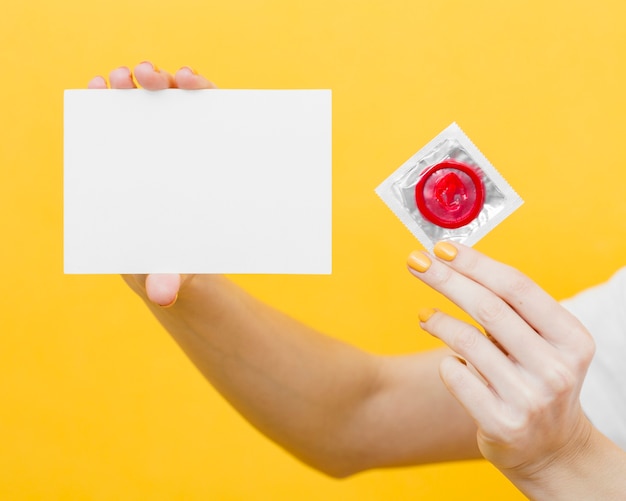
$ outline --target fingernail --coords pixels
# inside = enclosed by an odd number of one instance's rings
[[[184,66],[180,69],[185,69],[189,70],[192,74],[197,75],[199,75],[199,73],[193,68],[189,66]]]
[[[418,317],[420,321],[421,322],[427,322],[436,312],[436,310],[432,308],[424,308],[418,312]]]
[[[178,293],[177,293],[171,303],[170,303],[166,305],[159,305],[163,308],[169,308],[173,306],[176,303],[178,299]]]
[[[91,89],[100,89],[105,88],[107,87],[107,83],[106,79],[102,76],[99,75],[95,77],[88,83],[88,88]]]
[[[431,260],[427,255],[422,252],[418,251],[413,251],[409,256],[407,260],[407,265],[412,269],[419,272],[424,272],[428,270],[431,264]]]
[[[435,245],[434,250],[434,254],[441,259],[447,261],[451,261],[458,255],[458,250],[455,246],[448,242],[440,241]]]
[[[143,62],[139,64],[146,64],[150,65],[154,72],[160,72],[160,69],[154,64],[149,61],[143,61]]]

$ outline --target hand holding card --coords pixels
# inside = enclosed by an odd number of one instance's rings
[[[75,273],[331,273],[331,131],[330,90],[193,90],[66,90],[65,101],[65,272]]]

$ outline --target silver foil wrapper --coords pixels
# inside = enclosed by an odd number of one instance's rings
[[[430,251],[439,240],[447,240],[473,245],[520,206],[523,202],[520,197],[460,128],[454,122],[410,158],[376,188],[376,192],[419,241]]]

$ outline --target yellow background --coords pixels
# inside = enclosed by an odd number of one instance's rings
[[[426,349],[437,344],[418,329],[416,311],[425,305],[455,310],[405,272],[405,256],[419,245],[372,190],[422,145],[451,122],[456,120],[527,202],[523,207],[477,245],[479,249],[524,270],[559,298],[606,278],[625,261],[626,223],[624,140],[626,108],[626,4],[621,0],[434,1],[154,0],[36,0],[4,3],[0,20],[0,205],[2,281],[0,287],[0,499],[299,500],[522,499],[496,470],[482,462],[369,472],[344,481],[331,480],[302,465],[254,431],[221,400],[116,276],[63,276],[62,265],[62,89],[84,87],[91,76],[148,59],[169,70],[190,64],[225,88],[332,88],[334,108],[334,270],[332,276],[243,276],[234,278],[256,295],[324,331],[375,352],[398,353]]]

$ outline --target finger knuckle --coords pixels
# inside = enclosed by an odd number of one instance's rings
[[[590,366],[595,356],[596,352],[596,345],[594,340],[592,336],[588,335],[585,339],[583,348],[581,350],[581,357],[580,362],[582,366],[585,370]]]
[[[570,336],[577,341],[576,342],[573,352],[573,362],[577,371],[586,371],[593,359],[596,349],[596,345],[594,340],[590,333],[586,330],[582,324],[578,324],[570,332]]]
[[[468,252],[463,254],[463,265],[464,269],[468,272],[472,272],[478,269],[481,257],[480,253],[474,252]]]
[[[578,382],[578,378],[575,372],[567,365],[563,363],[555,362],[545,369],[543,377],[544,382],[550,393],[556,397],[558,397],[569,394],[576,386]]]
[[[511,268],[510,277],[504,285],[506,297],[519,297],[528,294],[535,286],[534,282],[524,274],[516,270]]]
[[[492,324],[501,318],[505,311],[506,307],[505,302],[494,296],[487,296],[478,301],[476,312],[476,319],[480,324],[485,325]]]
[[[430,273],[430,280],[432,285],[436,287],[440,287],[449,282],[452,276],[452,269],[447,266],[437,266],[431,268]]]
[[[466,353],[474,348],[480,339],[481,335],[478,331],[468,324],[463,324],[456,329],[450,339],[450,347],[459,353]]]

